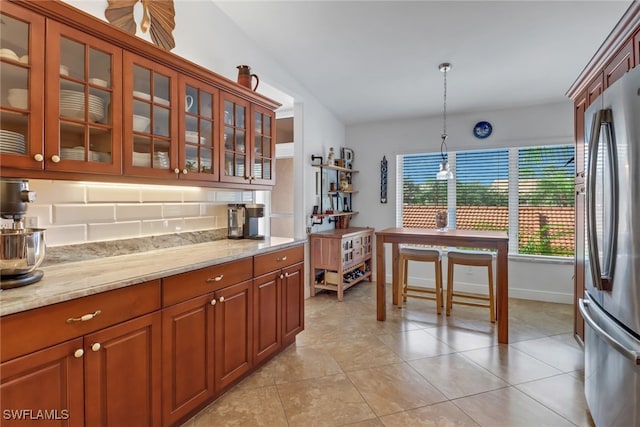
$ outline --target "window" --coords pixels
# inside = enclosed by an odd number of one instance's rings
[[[435,210],[448,208],[450,228],[481,230],[504,230],[509,232],[511,253],[538,255],[572,256],[574,245],[574,165],[573,161],[574,149],[572,145],[449,152],[448,160],[455,173],[455,180],[439,181],[435,179],[441,159],[440,153],[430,153],[398,156],[398,221],[403,227],[435,228]]]

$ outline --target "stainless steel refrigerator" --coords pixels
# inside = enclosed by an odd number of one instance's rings
[[[619,426],[640,426],[640,67],[636,67],[609,87],[591,106],[585,114],[587,188],[586,193],[586,286],[584,298],[579,300],[579,307],[585,322],[585,395],[592,417],[598,427]]]

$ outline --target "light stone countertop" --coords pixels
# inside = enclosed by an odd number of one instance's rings
[[[6,315],[140,283],[215,265],[304,243],[307,239],[298,239],[272,237],[262,241],[252,240],[220,240],[171,248],[154,250],[131,254],[54,265],[40,268],[45,274],[39,282],[17,288],[0,291],[0,316]]]

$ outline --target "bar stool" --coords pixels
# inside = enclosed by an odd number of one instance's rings
[[[399,287],[399,307],[402,308],[402,302],[406,301],[407,297],[437,301],[436,302],[437,315],[441,313],[441,307],[443,306],[442,275],[441,253],[438,249],[415,246],[400,246],[398,262],[400,286]],[[422,287],[408,286],[408,261],[427,262],[433,262],[435,267],[435,289]]]
[[[449,251],[447,254],[448,261],[447,280],[447,300],[446,315],[449,317],[453,303],[470,306],[489,308],[490,312],[490,319],[493,324],[496,320],[495,311],[493,285],[492,253],[488,252],[475,252]],[[488,271],[488,296],[478,294],[463,292],[454,292],[454,266],[456,265],[487,267]],[[454,296],[460,298],[459,300],[454,300]],[[486,303],[476,302],[474,301],[486,301]]]

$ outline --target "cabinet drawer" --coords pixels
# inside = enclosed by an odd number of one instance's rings
[[[252,257],[248,257],[242,259],[201,269],[176,275],[162,279],[163,283],[163,294],[162,301],[163,307],[169,306],[209,292],[217,290],[227,286],[251,279],[253,275],[253,261]]]
[[[255,256],[254,259],[254,274],[256,277],[281,268],[289,266],[304,260],[304,245],[297,246]]]
[[[145,283],[72,300],[2,317],[0,321],[0,360],[5,361],[24,354],[86,334],[159,309],[160,305],[160,280]],[[96,313],[94,317],[89,316]]]

